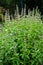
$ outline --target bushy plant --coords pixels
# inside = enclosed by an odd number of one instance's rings
[[[43,43],[43,26],[42,22],[40,18],[37,18],[36,14],[35,16],[29,16],[23,17],[17,20],[17,19],[13,21],[9,22],[7,22],[9,21],[5,22],[4,28],[3,26],[2,31],[0,35],[0,65],[39,65],[43,64],[42,61],[43,63],[43,57],[42,59],[43,55],[43,45],[42,47]]]

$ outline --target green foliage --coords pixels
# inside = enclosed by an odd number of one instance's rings
[[[2,14],[0,14],[0,21],[2,21]]]
[[[43,61],[43,57],[42,59],[43,55],[43,25],[41,19],[36,17],[36,15],[34,16],[29,16],[23,17],[19,19],[13,20],[15,21],[7,22],[9,21],[5,22],[5,24],[3,28],[2,27],[2,32],[0,34],[0,65],[41,65]]]

